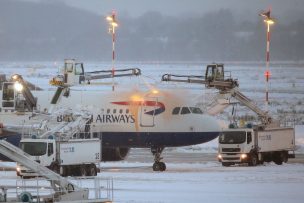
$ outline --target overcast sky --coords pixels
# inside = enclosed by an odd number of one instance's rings
[[[105,15],[113,10],[125,15],[136,17],[148,11],[158,11],[165,15],[181,15],[185,14],[189,15],[194,14],[204,14],[210,11],[218,10],[224,8],[232,9],[239,14],[246,15],[244,14],[255,15],[261,11],[271,7],[274,14],[281,15],[293,15],[293,13],[289,13],[291,10],[299,12],[304,12],[304,0],[24,0],[27,1],[53,1],[64,2],[69,5],[88,10],[97,13],[101,15]]]
[[[241,13],[244,8],[244,12],[249,11],[259,11],[263,9],[267,9],[270,5],[274,12],[281,13],[293,9],[301,9],[304,11],[304,0],[64,0],[67,4],[87,9],[98,13],[103,14],[113,9],[117,10],[118,12],[122,12],[127,13],[132,16],[136,16],[140,15],[145,12],[150,10],[159,11],[164,14],[173,15],[178,15],[186,13],[204,13],[209,11],[216,10],[223,8],[235,9]]]

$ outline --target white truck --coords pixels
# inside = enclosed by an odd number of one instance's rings
[[[31,156],[33,160],[49,168],[55,172],[63,176],[96,176],[99,170],[96,166],[97,163],[100,163],[101,159],[101,143],[100,139],[71,139],[67,141],[57,141],[54,139],[31,139],[27,138],[20,141],[20,148],[25,152]],[[37,174],[23,166],[18,164],[16,170],[18,176],[25,177],[30,177],[37,176]]]
[[[294,128],[284,128],[280,127],[274,128],[261,128],[256,127],[252,128],[244,128],[228,129],[223,131],[219,137],[218,155],[218,159],[222,164],[224,166],[229,166],[235,164],[246,163],[250,166],[255,166],[258,164],[263,164],[265,160],[265,162],[270,162],[272,161],[279,165],[283,163],[288,161],[288,158],[295,158],[294,152],[295,148],[295,137]]]

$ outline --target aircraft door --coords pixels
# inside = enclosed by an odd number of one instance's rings
[[[158,99],[154,97],[145,97],[144,100],[144,102],[142,102],[140,113],[140,126],[143,127],[154,127],[155,125],[155,112],[157,107]]]

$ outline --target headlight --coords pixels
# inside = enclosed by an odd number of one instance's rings
[[[217,159],[222,159],[222,155],[220,154],[219,153],[217,157],[219,158]]]
[[[246,159],[247,158],[247,154],[241,154],[241,159]]]
[[[16,170],[18,172],[20,172],[20,167],[17,167]]]
[[[21,92],[23,89],[23,85],[18,82],[15,82],[14,86],[15,90],[18,90],[16,91]]]

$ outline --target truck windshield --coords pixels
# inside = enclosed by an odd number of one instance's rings
[[[246,132],[242,131],[237,131],[235,132],[222,132],[222,133],[219,138],[219,143],[224,144],[240,144],[245,142],[246,138]]]
[[[25,152],[32,156],[41,156],[46,154],[47,149],[47,145],[46,143],[32,142],[22,142],[21,145],[21,149]]]

